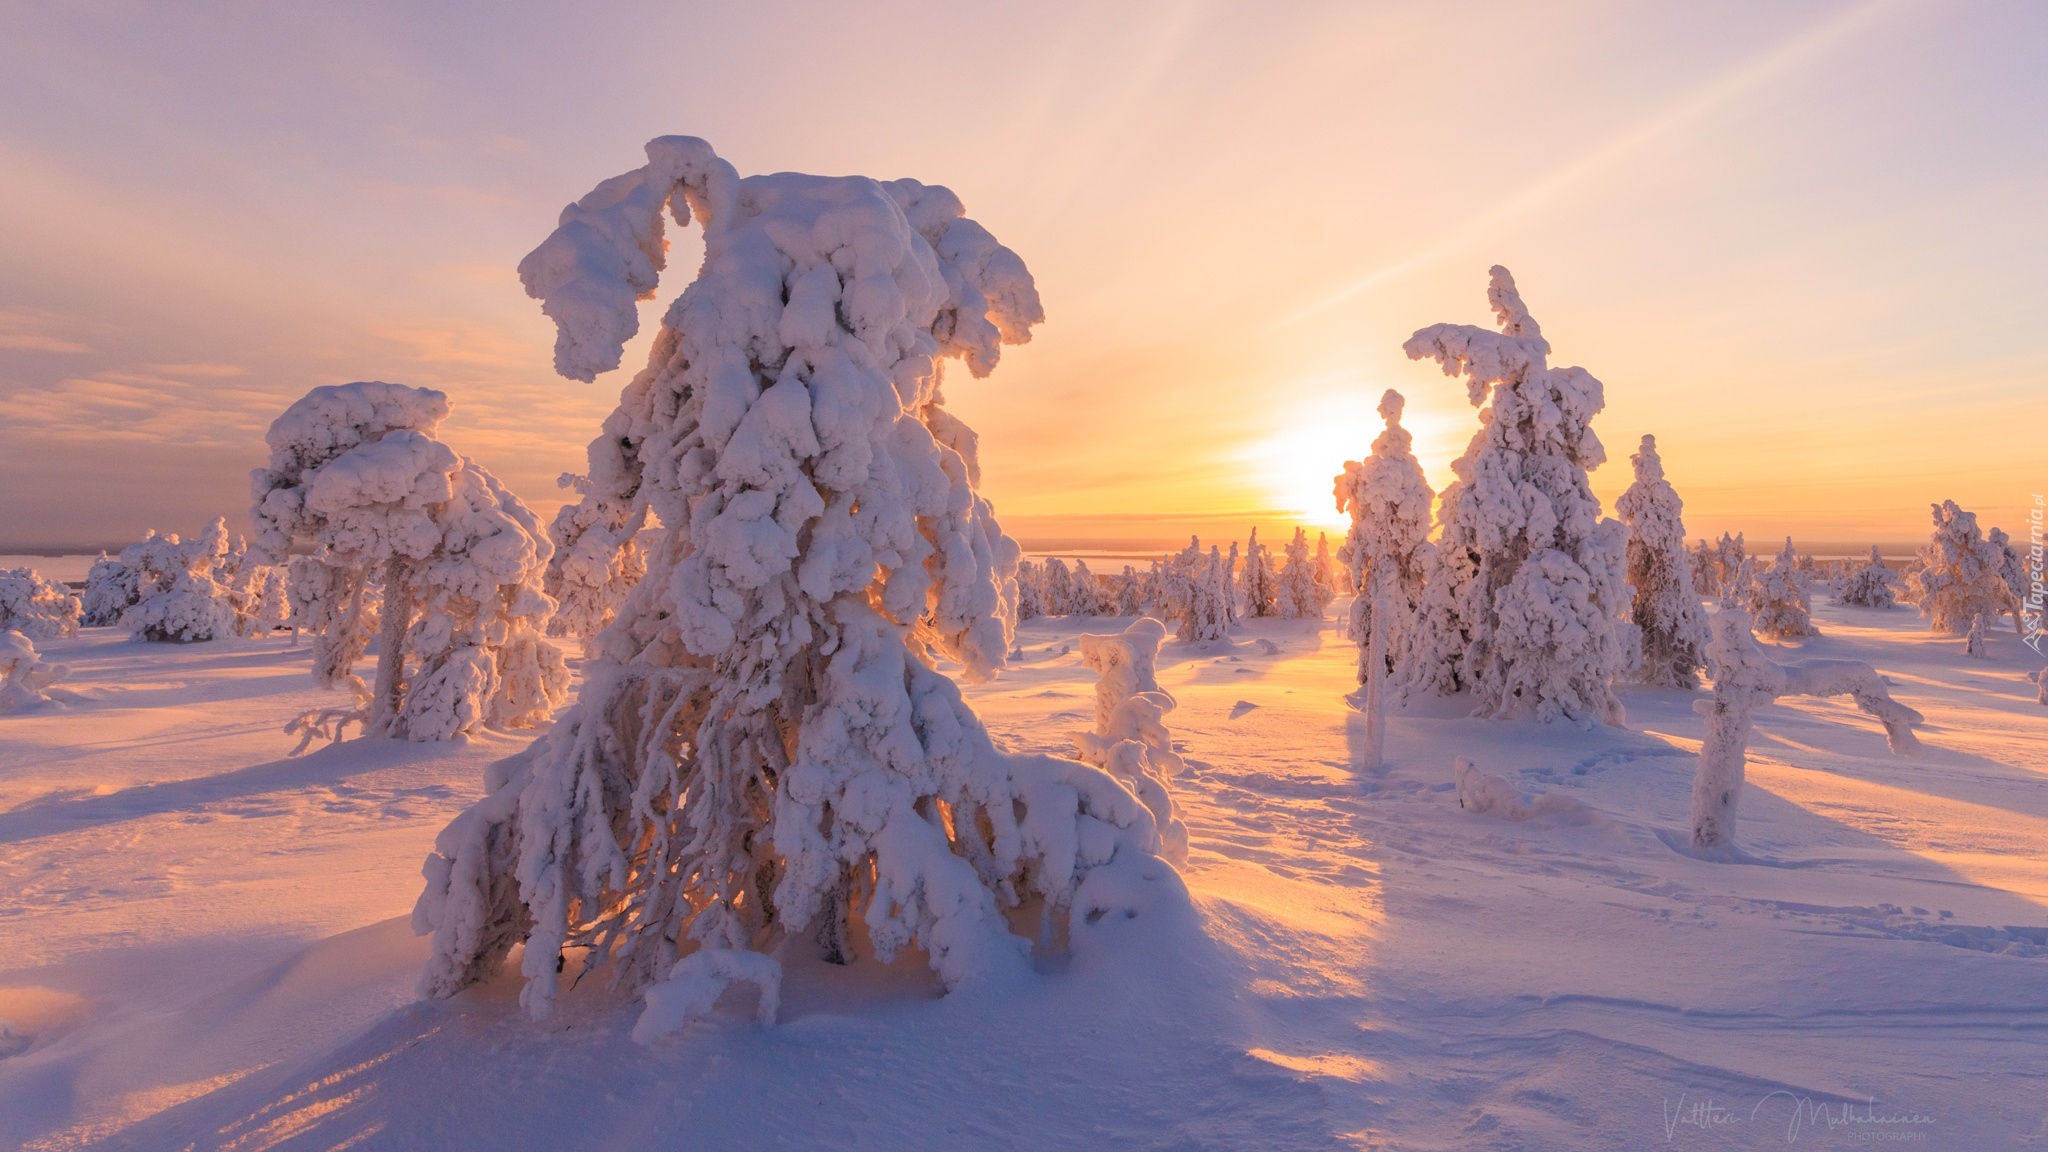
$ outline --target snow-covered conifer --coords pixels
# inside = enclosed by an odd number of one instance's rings
[[[117,625],[127,609],[139,599],[138,574],[133,569],[103,551],[89,570],[82,598],[83,625],[96,627]]]
[[[1236,582],[1236,598],[1243,616],[1251,618],[1272,617],[1276,612],[1277,589],[1273,564],[1269,549],[1258,541],[1257,528],[1252,527],[1245,552],[1242,567]]]
[[[1995,616],[2016,610],[2017,600],[2002,573],[2004,558],[1999,548],[1981,535],[1975,514],[1960,508],[1953,500],[1931,506],[1934,529],[1930,541],[1919,549],[1921,567],[1906,580],[1921,613],[1929,618],[1934,631],[1954,635],[1965,635],[1980,612]]]
[[[121,562],[137,572],[138,600],[123,615],[121,623],[139,640],[180,643],[201,642],[234,635],[235,616],[230,589],[219,579],[228,566],[230,540],[223,517],[214,521],[199,537],[181,541],[177,535],[150,534],[122,551]]]
[[[1987,552],[1994,557],[1994,570],[2003,581],[2009,594],[2004,601],[2004,611],[2010,615],[2015,633],[2024,633],[2021,608],[2029,593],[2029,582],[2024,563],[2004,530],[1995,526],[1986,533]]]
[[[1687,688],[1697,687],[1708,636],[1705,613],[1695,592],[1681,518],[1682,501],[1665,477],[1653,435],[1644,435],[1639,452],[1633,455],[1634,483],[1618,498],[1616,509],[1629,530],[1627,545],[1627,581],[1634,590],[1632,618],[1642,636],[1642,659],[1639,675],[1644,683]]]
[[[1603,385],[1582,367],[1552,368],[1546,363],[1551,348],[1525,307],[1506,268],[1493,267],[1489,294],[1501,331],[1444,323],[1417,331],[1403,347],[1411,359],[1434,358],[1447,374],[1466,376],[1470,403],[1481,408],[1481,428],[1453,469],[1458,479],[1442,494],[1442,530],[1429,577],[1444,586],[1456,615],[1448,620],[1424,613],[1429,649],[1448,649],[1460,634],[1468,637],[1458,670],[1475,690],[1479,715],[1565,717],[1580,723],[1622,723],[1622,709],[1610,685],[1629,669],[1640,646],[1626,617],[1632,603],[1625,580],[1625,527],[1605,518],[1587,477],[1606,457],[1589,421],[1604,407]]]
[[[32,640],[49,640],[76,635],[83,612],[80,599],[63,586],[45,579],[33,568],[0,569],[0,630],[15,630]]]
[[[1372,682],[1370,651],[1378,644],[1382,674],[1402,669],[1398,679],[1430,692],[1454,692],[1455,667],[1464,639],[1432,661],[1410,650],[1424,599],[1433,495],[1412,450],[1412,436],[1399,422],[1406,401],[1398,391],[1386,390],[1377,409],[1385,424],[1364,461],[1348,461],[1334,483],[1336,509],[1350,514],[1353,525],[1339,551],[1347,576],[1345,590],[1353,594],[1347,633],[1359,646],[1358,681],[1369,688]],[[1382,618],[1374,616],[1383,593],[1390,606]],[[1384,619],[1383,637],[1374,641],[1375,619]],[[1385,590],[1376,587],[1377,573],[1385,578]]]
[[[1874,608],[1893,608],[1897,602],[1892,583],[1895,576],[1881,557],[1877,545],[1872,545],[1867,563],[1850,571],[1837,582],[1834,598],[1837,603]]]
[[[1234,626],[1239,618],[1239,599],[1234,593],[1239,568],[1239,547],[1237,542],[1232,540],[1224,560],[1221,575],[1225,589],[1234,592],[1225,597],[1226,616],[1229,623]]]
[[[1189,832],[1174,810],[1170,781],[1184,769],[1184,761],[1172,748],[1171,735],[1163,721],[1177,702],[1158,685],[1155,672],[1157,651],[1166,634],[1165,625],[1154,618],[1140,618],[1118,635],[1084,634],[1079,638],[1083,664],[1100,674],[1096,690],[1095,730],[1075,737],[1080,759],[1116,775],[1144,801],[1160,830],[1166,857],[1185,864]]]
[[[1757,634],[1774,640],[1819,635],[1810,618],[1811,607],[1806,574],[1799,570],[1791,539],[1788,535],[1785,547],[1767,570],[1755,572],[1747,587],[1745,607],[1754,620]]]
[[[588,476],[564,473],[557,485],[578,492],[579,500],[561,507],[548,528],[553,550],[543,577],[543,590],[556,601],[556,608],[547,625],[547,635],[576,638],[586,646],[615,616],[627,593],[646,571],[645,553],[637,538],[646,518],[644,506],[592,498]],[[607,458],[606,445],[591,448],[593,461]]]
[[[1317,565],[1311,554],[1304,529],[1297,528],[1286,550],[1286,562],[1275,578],[1275,615],[1284,618],[1321,619],[1330,597],[1327,588],[1316,579]]]
[[[266,435],[270,463],[252,474],[258,556],[280,564],[293,542],[311,543],[314,561],[327,570],[325,586],[313,595],[321,618],[314,654],[316,680],[361,688],[350,667],[369,642],[373,588],[379,651],[376,675],[360,713],[328,710],[295,721],[292,730],[339,738],[341,721],[358,720],[367,734],[423,740],[447,739],[485,726],[526,727],[544,721],[567,692],[569,674],[561,653],[541,633],[555,605],[540,589],[550,546],[534,514],[487,472],[432,436],[450,408],[442,392],[378,382],[316,387],[274,421]]]
[[[1228,603],[1231,593],[1220,550],[1213,546],[1205,558],[1198,554],[1188,577],[1185,606],[1177,631],[1178,639],[1195,642],[1223,639],[1229,630]]]
[[[1693,845],[1704,849],[1733,844],[1736,808],[1744,781],[1753,708],[1785,695],[1852,696],[1859,709],[1883,722],[1892,753],[1905,755],[1920,747],[1911,727],[1924,721],[1920,713],[1893,700],[1880,675],[1866,662],[1835,659],[1815,659],[1780,665],[1768,659],[1756,644],[1747,614],[1739,609],[1725,609],[1713,616],[1706,656],[1713,683],[1713,698],[1695,701],[1695,709],[1707,718],[1706,737],[1699,756],[1693,792],[1691,827]]]
[[[1144,578],[1128,563],[1114,583],[1114,615],[1121,617],[1136,617],[1145,614]]]
[[[1345,592],[1341,575],[1329,545],[1327,532],[1319,531],[1312,569],[1317,584],[1327,591],[1322,601],[1326,605]]]
[[[975,437],[943,406],[941,363],[959,356],[977,376],[995,368],[1001,343],[1022,343],[1042,315],[1029,272],[941,187],[789,173],[741,178],[701,140],[668,136],[649,143],[647,166],[608,181],[563,213],[560,227],[521,264],[523,281],[558,325],[557,371],[582,380],[615,366],[664,258],[663,212],[704,221],[705,258],[696,279],[667,311],[645,370],[625,387],[612,423],[619,460],[607,498],[642,502],[668,530],[614,623],[601,634],[579,698],[545,738],[492,769],[487,795],[440,834],[414,924],[436,937],[424,989],[443,996],[489,973],[521,942],[529,1012],[550,1011],[564,948],[578,948],[630,989],[672,976],[677,1000],[703,1005],[725,979],[775,980],[775,961],[736,955],[784,939],[814,942],[831,961],[921,948],[948,986],[999,968],[1023,971],[1028,944],[1008,932],[1005,909],[1074,928],[1175,890],[1151,811],[1116,777],[1078,761],[1000,751],[936,662],[944,656],[977,680],[992,675],[1010,648],[1018,554],[978,492]]]
[[[1980,612],[1975,617],[1965,639],[1964,654],[1971,657],[1988,658],[1989,650],[1985,614]]]
[[[17,628],[0,629],[0,714],[23,710],[50,700],[43,690],[65,677],[69,670],[64,665],[54,665],[42,659],[28,635]]]
[[[1084,559],[1077,561],[1072,577],[1072,591],[1066,615],[1086,617],[1113,615],[1113,607],[1106,602],[1105,590],[1100,580],[1089,568]]]
[[[1717,552],[1704,538],[1700,538],[1690,553],[1690,562],[1694,592],[1702,597],[1715,596],[1719,594],[1718,571],[1716,563]]]
[[[1072,572],[1064,560],[1058,557],[1049,557],[1043,563],[1041,596],[1043,612],[1049,616],[1065,616],[1071,614],[1075,596],[1075,585]]]

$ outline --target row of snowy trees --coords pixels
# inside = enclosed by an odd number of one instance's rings
[[[1320,534],[1312,553],[1305,530],[1298,527],[1278,564],[1254,528],[1242,553],[1234,541],[1226,553],[1213,544],[1205,553],[1198,538],[1191,538],[1189,548],[1154,561],[1146,572],[1125,564],[1120,574],[1097,575],[1080,559],[1070,568],[1062,557],[1019,563],[1016,618],[1019,622],[1042,616],[1135,617],[1148,613],[1177,624],[1182,639],[1214,639],[1223,635],[1230,624],[1243,617],[1320,618],[1338,593],[1342,579],[1325,535]]]
[[[185,643],[211,640],[231,635],[258,636],[292,624],[286,569],[251,555],[243,537],[229,534],[224,518],[219,518],[192,540],[152,531],[112,559],[103,553],[89,571],[83,595],[83,622],[89,626],[117,625],[128,629],[138,640]]]

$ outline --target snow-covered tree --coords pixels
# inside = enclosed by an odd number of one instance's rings
[[[1428,575],[1448,596],[1449,616],[1424,611],[1425,651],[1450,652],[1463,640],[1458,673],[1475,690],[1478,714],[1499,717],[1526,715],[1547,721],[1562,716],[1581,723],[1622,723],[1622,709],[1610,685],[1631,667],[1639,643],[1626,616],[1632,605],[1625,579],[1625,527],[1603,517],[1587,477],[1606,457],[1589,421],[1604,407],[1603,385],[1584,369],[1548,367],[1549,345],[1524,305],[1506,268],[1492,268],[1489,294],[1501,331],[1446,323],[1419,330],[1403,347],[1411,359],[1434,358],[1448,375],[1466,376],[1469,400],[1481,411],[1481,428],[1453,468],[1457,479],[1442,496],[1442,532]]]
[[[1188,573],[1184,604],[1177,631],[1178,639],[1195,642],[1223,639],[1227,634],[1230,622],[1228,609],[1231,592],[1220,550],[1213,546],[1205,558],[1198,553]]]
[[[1964,654],[1972,657],[1989,658],[1989,646],[1985,614],[1980,612],[1974,619],[1970,628],[1965,637]]]
[[[289,601],[289,569],[283,566],[265,565],[256,567],[257,577],[251,582],[252,596],[247,618],[251,635],[267,635],[279,628],[288,627],[292,616],[292,608]]]
[[[1273,563],[1269,549],[1258,541],[1257,528],[1253,526],[1246,548],[1241,571],[1237,574],[1236,597],[1243,616],[1253,618],[1271,617],[1277,613],[1277,586]]]
[[[95,627],[117,625],[125,611],[139,599],[138,575],[133,569],[102,551],[89,570],[82,598],[83,625]]]
[[[1127,564],[1120,575],[1115,579],[1113,592],[1114,602],[1113,614],[1122,617],[1135,617],[1144,615],[1146,604],[1144,579],[1132,566]]]
[[[1113,607],[1105,600],[1105,591],[1099,579],[1089,568],[1085,560],[1077,560],[1072,579],[1072,588],[1067,615],[1086,617],[1113,615]]]
[[[1753,708],[1785,695],[1852,696],[1858,708],[1883,722],[1891,751],[1904,756],[1920,747],[1911,727],[1924,721],[1920,713],[1893,700],[1880,675],[1866,662],[1834,659],[1815,659],[1780,665],[1768,659],[1756,644],[1746,612],[1726,608],[1711,619],[1712,637],[1705,652],[1713,685],[1713,698],[1695,701],[1695,707],[1708,721],[1694,781],[1691,825],[1693,845],[1704,849],[1733,844],[1736,810],[1744,780]]]
[[[33,568],[0,569],[0,630],[14,630],[33,640],[48,640],[76,635],[83,612],[80,599],[63,586],[45,579]]]
[[[1704,538],[1700,538],[1690,552],[1690,563],[1694,592],[1703,597],[1718,595],[1719,589],[1715,550]]]
[[[1048,614],[1043,597],[1043,569],[1036,562],[1021,561],[1016,576],[1017,592],[1015,621],[1019,623]]]
[[[42,659],[28,635],[18,629],[0,630],[0,714],[24,710],[50,700],[43,690],[64,678],[68,671],[64,665],[54,665]]]
[[[1930,619],[1933,630],[1951,635],[1964,635],[1980,612],[1994,616],[2017,611],[2017,602],[2002,573],[2004,559],[1998,547],[1982,537],[1975,514],[1960,508],[1953,500],[1931,506],[1934,529],[1930,541],[1919,549],[1921,567],[1907,577],[1907,585],[1922,614]]]
[[[1848,572],[1836,585],[1834,598],[1837,603],[1864,607],[1889,609],[1895,606],[1896,598],[1893,586],[1894,574],[1881,557],[1877,545],[1872,545],[1867,563]]]
[[[1337,511],[1349,513],[1353,523],[1340,551],[1352,600],[1347,633],[1359,646],[1358,680],[1361,685],[1371,685],[1369,651],[1378,643],[1383,672],[1403,668],[1399,679],[1430,692],[1455,692],[1455,664],[1462,651],[1463,639],[1436,664],[1427,667],[1409,648],[1423,605],[1433,494],[1412,451],[1412,437],[1399,421],[1406,401],[1398,391],[1387,390],[1377,409],[1386,424],[1364,461],[1345,461],[1343,473],[1335,478],[1334,493]],[[1390,609],[1385,615],[1385,634],[1375,643],[1375,602],[1383,593],[1375,588],[1376,572],[1384,576]]]
[[[320,617],[314,654],[316,681],[364,688],[350,669],[372,635],[371,592],[375,591],[378,669],[359,710],[326,710],[297,720],[291,730],[339,738],[343,721],[357,720],[368,735],[444,740],[485,726],[526,727],[546,720],[567,692],[569,674],[561,653],[541,632],[556,605],[540,589],[550,547],[535,516],[491,475],[432,436],[450,407],[439,391],[378,382],[316,387],[277,418],[268,431],[269,465],[252,473],[257,556],[281,564],[294,542],[312,545],[312,560],[327,570],[325,586],[313,594]]]
[[[1224,557],[1221,572],[1223,585],[1227,592],[1235,589],[1239,567],[1239,546],[1233,539],[1230,543],[1228,554]],[[1225,596],[1226,617],[1229,624],[1235,625],[1239,618],[1238,597],[1232,593]],[[1253,535],[1255,541],[1255,528]]]
[[[424,989],[443,996],[495,969],[513,944],[524,942],[525,1006],[539,1016],[552,1008],[563,949],[579,947],[629,989],[672,977],[674,995],[697,1005],[733,972],[772,983],[776,962],[749,954],[784,939],[816,941],[826,959],[890,958],[914,943],[948,986],[995,969],[1025,970],[1027,943],[1009,932],[1004,912],[1075,926],[1175,890],[1150,810],[1116,777],[1078,761],[1000,751],[936,661],[944,656],[978,679],[993,675],[1010,647],[1018,553],[977,491],[976,439],[943,405],[941,364],[957,356],[978,376],[995,368],[1001,343],[1022,343],[1042,314],[1029,272],[941,187],[787,173],[741,178],[700,139],[667,136],[649,143],[647,166],[608,181],[563,212],[560,227],[520,265],[524,283],[558,325],[557,371],[582,380],[614,367],[664,259],[663,212],[704,221],[705,258],[696,279],[667,311],[644,370],[624,390],[613,423],[618,462],[603,498],[642,502],[668,530],[614,624],[599,635],[579,698],[546,737],[491,770],[487,796],[440,834],[414,923],[436,937]]]
[[[1346,593],[1340,570],[1330,549],[1327,532],[1319,531],[1312,569],[1317,584],[1326,590],[1323,602],[1327,605],[1338,596]]]
[[[1745,607],[1754,620],[1756,634],[1776,640],[1819,635],[1809,616],[1811,608],[1807,576],[1798,569],[1791,539],[1788,535],[1784,549],[1766,570],[1752,573],[1752,578],[1746,585]]]
[[[1186,765],[1174,749],[1164,718],[1177,703],[1156,681],[1156,656],[1167,632],[1163,623],[1150,617],[1139,619],[1118,635],[1084,634],[1079,638],[1083,663],[1098,674],[1094,731],[1076,735],[1079,758],[1113,774],[1143,800],[1161,832],[1164,854],[1176,863],[1185,863],[1188,849],[1188,830],[1175,812],[1170,782]]]
[[[1629,531],[1626,549],[1628,582],[1634,591],[1632,619],[1642,635],[1642,657],[1638,676],[1645,684],[1697,688],[1708,636],[1705,613],[1694,587],[1682,520],[1682,501],[1666,479],[1653,435],[1644,435],[1638,452],[1631,457],[1635,480],[1617,501],[1616,509]]]
[[[181,540],[176,534],[160,535],[152,531],[142,541],[123,550],[120,561],[136,573],[138,599],[122,616],[121,624],[138,640],[181,643],[201,642],[234,635],[235,615],[230,589],[220,578],[229,568],[230,541],[224,518],[219,518],[195,539]]]
[[[1075,584],[1072,572],[1064,560],[1057,557],[1049,557],[1043,562],[1042,603],[1044,614],[1051,616],[1064,616],[1072,614],[1075,595]]]
[[[1316,564],[1310,552],[1305,530],[1297,528],[1285,551],[1286,561],[1274,579],[1275,601],[1274,615],[1284,618],[1321,619],[1329,599],[1326,588],[1318,581]]]
[[[614,618],[629,591],[646,572],[646,558],[637,538],[645,520],[645,506],[590,499],[591,484],[587,476],[567,473],[558,478],[558,486],[578,492],[578,501],[561,507],[548,528],[553,550],[543,577],[543,589],[558,605],[547,625],[547,635],[574,638],[586,645]],[[591,448],[592,460],[603,460],[608,454],[602,445]]]
[[[2024,633],[2022,605],[2029,595],[2029,582],[2024,564],[2018,552],[2012,545],[2008,533],[1995,526],[1986,533],[1987,553],[1995,556],[1994,570],[2004,583],[2009,594],[2005,601],[2005,611],[2010,615],[2016,633]]]

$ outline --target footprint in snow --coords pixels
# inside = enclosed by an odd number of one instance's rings
[[[1236,719],[1253,710],[1257,709],[1259,705],[1243,700],[1239,700],[1233,706],[1228,716],[1232,719]]]

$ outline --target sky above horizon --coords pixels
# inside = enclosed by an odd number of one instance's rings
[[[1017,536],[1130,538],[1235,521],[1335,523],[1329,477],[1370,448],[1381,391],[1401,389],[1418,451],[1436,488],[1478,424],[1461,383],[1401,354],[1408,333],[1434,322],[1488,323],[1487,268],[1510,267],[1561,364],[1581,364],[1606,383],[1607,410],[1594,421],[1611,460],[1592,477],[1610,512],[1641,434],[1654,432],[1692,533],[1895,541],[1925,535],[1929,502],[1952,498],[2024,539],[2026,510],[2048,481],[2048,6],[2020,3],[1223,4],[597,4],[12,4],[0,22],[0,548],[119,542],[148,527],[189,532],[220,512],[242,522],[267,423],[310,386],[376,378],[444,389],[456,405],[443,437],[550,514],[666,306],[697,261],[685,233],[623,369],[582,385],[551,374],[552,329],[513,272],[569,200],[643,162],[642,143],[669,132],[703,136],[744,173],[798,170],[944,183],[1033,269],[1049,319],[987,379],[949,376],[949,405],[981,433],[985,490]]]

